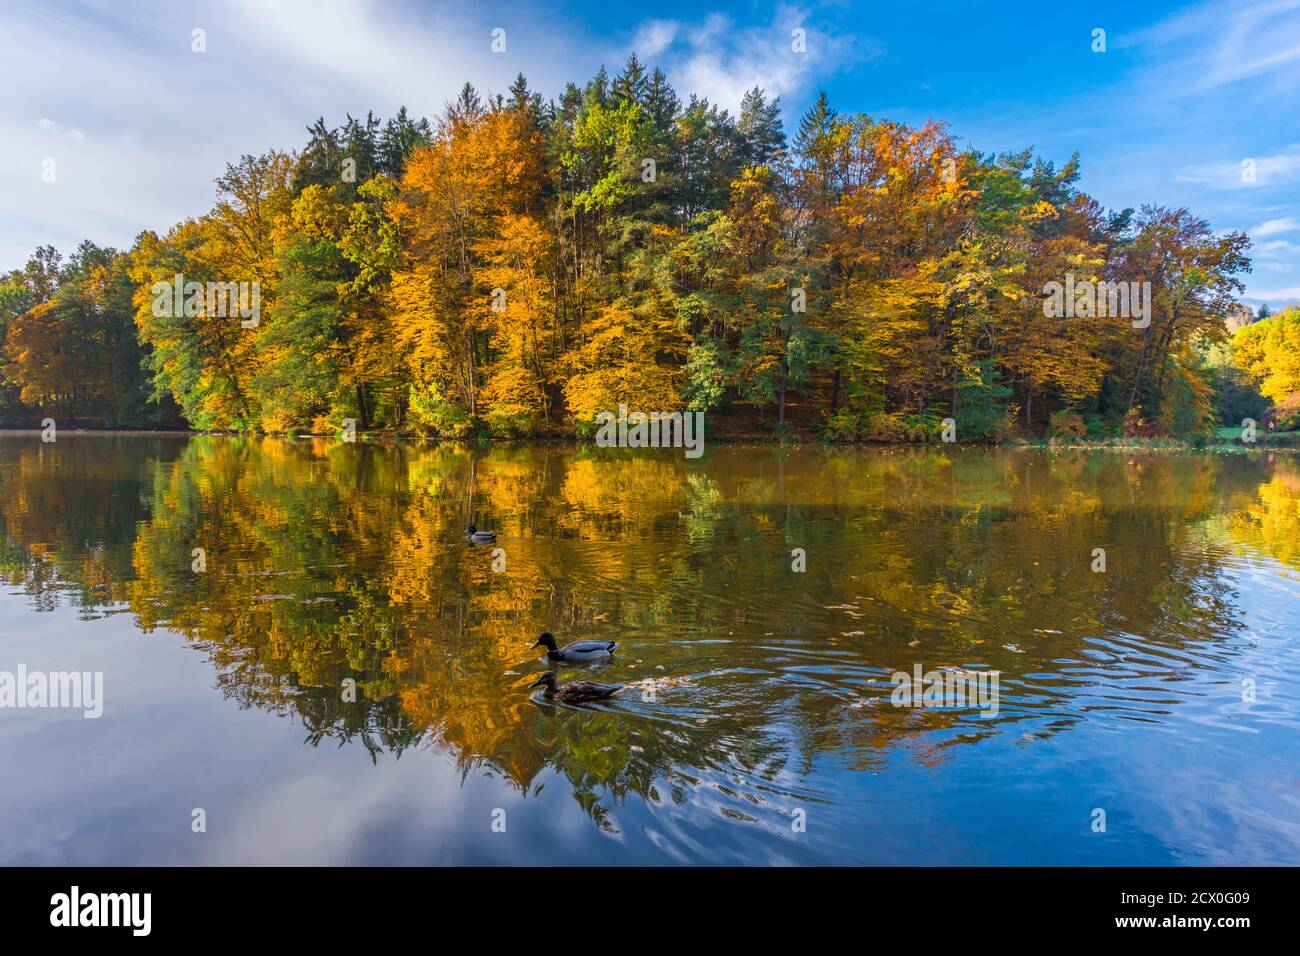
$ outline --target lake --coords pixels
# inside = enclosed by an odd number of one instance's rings
[[[0,672],[102,674],[102,717],[71,708],[0,706],[0,864],[1297,864],[1300,854],[1300,461],[1283,453],[937,448],[796,449],[713,446],[697,461],[678,452],[550,447],[416,447],[269,438],[60,436],[48,445],[36,434],[0,437]],[[576,709],[538,701],[528,686],[548,667],[534,641],[546,629],[560,638],[618,640],[611,662],[559,669],[560,679],[629,684],[610,703]],[[898,674],[972,675],[998,672],[995,698],[897,707]],[[496,547],[466,544],[467,523],[498,532]]]

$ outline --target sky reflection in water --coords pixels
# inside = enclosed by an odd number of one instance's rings
[[[0,863],[944,863],[1293,864],[1300,861],[1300,613],[1300,461],[1280,455],[933,449],[798,450],[712,448],[705,458],[569,448],[393,448],[272,439],[63,437],[50,446],[32,438],[0,438],[0,669],[103,670],[106,714],[95,722],[67,712],[0,710]],[[651,700],[632,687],[607,707],[582,711],[537,706],[526,687],[546,665],[531,645],[543,628],[567,639],[618,639],[618,655],[605,667],[563,669],[561,679],[661,682]],[[890,673],[914,666],[1000,670],[1000,710],[893,708]],[[507,571],[494,574],[492,550],[464,544],[468,522],[498,531]],[[192,808],[206,809],[207,833],[190,832]],[[205,548],[208,571],[191,571],[191,548]],[[807,572],[792,572],[792,548],[807,550]],[[1091,832],[1093,809],[1106,809],[1107,832]],[[1095,547],[1106,549],[1107,572],[1090,571]],[[358,682],[358,702],[341,699],[346,678]],[[495,808],[505,809],[506,833],[491,830]],[[1245,678],[1256,681],[1256,702],[1242,702]],[[806,812],[807,832],[791,831],[795,810]]]

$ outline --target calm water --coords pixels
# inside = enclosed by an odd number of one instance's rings
[[[35,435],[0,439],[0,670],[103,671],[105,713],[0,708],[0,863],[545,863],[1300,864],[1300,461],[1280,455],[960,450],[712,450],[703,458],[564,448],[400,449],[306,441],[62,436],[47,446]],[[604,668],[564,668],[560,677],[643,683],[594,711],[538,706],[526,687],[546,666],[530,646],[543,628],[561,637],[618,639],[619,654]],[[1000,670],[1000,709],[892,707],[890,674],[915,666]],[[468,521],[498,530],[507,568],[494,573],[492,549],[467,547],[461,534]],[[191,571],[195,547],[206,550],[207,572]],[[194,808],[205,810],[207,832],[191,832]],[[1093,572],[1093,548],[1105,548],[1106,572]],[[794,548],[806,551],[806,572],[792,571]],[[356,680],[357,702],[343,701],[345,679]]]

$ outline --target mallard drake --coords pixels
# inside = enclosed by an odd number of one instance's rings
[[[529,688],[543,687],[543,698],[549,701],[557,701],[568,704],[576,704],[608,699],[622,689],[622,685],[609,685],[583,681],[571,682],[561,686],[554,671],[547,671],[542,673]]]
[[[491,543],[496,541],[496,533],[491,531],[480,531],[472,524],[468,524],[466,532],[466,540],[472,543]]]
[[[611,656],[617,645],[617,641],[576,641],[559,649],[555,636],[548,632],[543,632],[532,647],[543,646],[548,648],[547,657],[550,661],[572,663],[583,663],[606,659]]]

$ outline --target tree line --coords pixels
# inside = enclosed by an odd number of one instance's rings
[[[318,119],[301,151],[244,155],[219,177],[213,209],[119,251],[84,242],[66,262],[49,246],[0,281],[0,419],[28,423],[45,414],[111,426],[186,424],[197,429],[329,432],[343,423],[444,437],[590,432],[597,413],[623,405],[644,410],[702,410],[779,435],[807,431],[835,441],[894,440],[933,435],[949,416],[963,441],[1022,435],[1190,434],[1210,429],[1225,414],[1221,393],[1263,410],[1257,371],[1232,377],[1226,325],[1250,265],[1245,234],[1219,234],[1184,208],[1106,209],[1079,189],[1078,154],[1059,166],[1026,150],[994,155],[961,148],[942,123],[914,126],[835,110],[823,93],[787,137],[779,103],[756,87],[734,115],[698,95],[682,101],[659,70],[648,71],[634,55],[611,81],[606,71],[546,102],[519,76],[507,94],[485,98],[467,84],[434,123],[409,116],[348,118],[340,128]],[[1150,321],[1142,328],[1122,314],[1045,314],[1043,289],[1068,277],[1072,283],[1149,283]],[[157,290],[179,280],[200,284],[256,283],[260,313],[250,326],[199,295],[185,308],[159,308]]]

